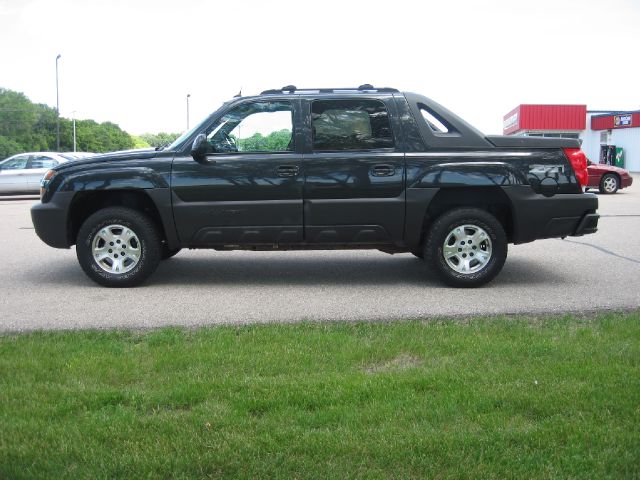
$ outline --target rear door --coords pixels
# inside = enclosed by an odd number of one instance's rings
[[[304,226],[305,242],[313,244],[386,244],[401,241],[403,237],[405,208],[405,177],[404,154],[397,148],[398,142],[391,128],[390,110],[394,105],[377,98],[330,98],[305,101],[308,123],[305,152],[303,163],[305,175],[304,194]]]

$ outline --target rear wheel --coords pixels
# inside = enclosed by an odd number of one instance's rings
[[[440,278],[449,285],[457,287],[475,287],[483,285],[490,281],[501,271],[507,256],[507,238],[501,223],[491,214],[483,210],[472,208],[458,208],[445,213],[434,222],[428,233],[424,252],[425,258],[433,267]]]
[[[89,217],[82,225],[77,236],[76,251],[78,260],[85,273],[98,284],[108,287],[132,287],[140,284],[156,269],[161,257],[161,241],[155,225],[152,220],[142,213],[131,209],[120,207],[111,207],[100,210]]]
[[[601,193],[608,194],[612,194],[616,193],[619,188],[619,181],[618,177],[614,174],[608,173],[603,176],[600,183],[599,190]]]

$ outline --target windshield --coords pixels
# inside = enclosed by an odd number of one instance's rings
[[[186,140],[190,137],[196,132],[202,129],[205,125],[209,123],[212,115],[215,115],[220,108],[218,108],[213,114],[207,117],[202,121],[195,126],[178,137],[174,142],[169,145],[164,147],[165,150],[174,150],[178,149],[183,146]]]

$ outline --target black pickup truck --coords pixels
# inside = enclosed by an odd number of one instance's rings
[[[506,259],[508,243],[520,244],[538,239],[582,235],[598,230],[597,197],[582,192],[587,181],[586,158],[577,140],[486,136],[442,106],[422,95],[366,85],[356,88],[299,89],[289,86],[250,97],[236,97],[165,148],[111,153],[61,165],[48,172],[42,180],[41,202],[31,208],[32,219],[38,236],[51,247],[67,248],[75,244],[79,263],[90,278],[107,287],[128,287],[142,283],[156,268],[159,262],[176,254],[181,248],[209,248],[219,250],[376,249],[389,253],[409,252],[420,258],[450,286],[471,287],[487,283],[499,273]]]

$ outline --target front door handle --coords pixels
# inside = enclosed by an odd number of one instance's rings
[[[277,176],[282,177],[293,177],[297,176],[299,171],[299,167],[295,165],[281,165],[276,168],[276,172]]]
[[[371,172],[371,176],[382,177],[391,176],[395,175],[396,170],[394,165],[383,164],[381,165],[376,165],[372,167]]]

